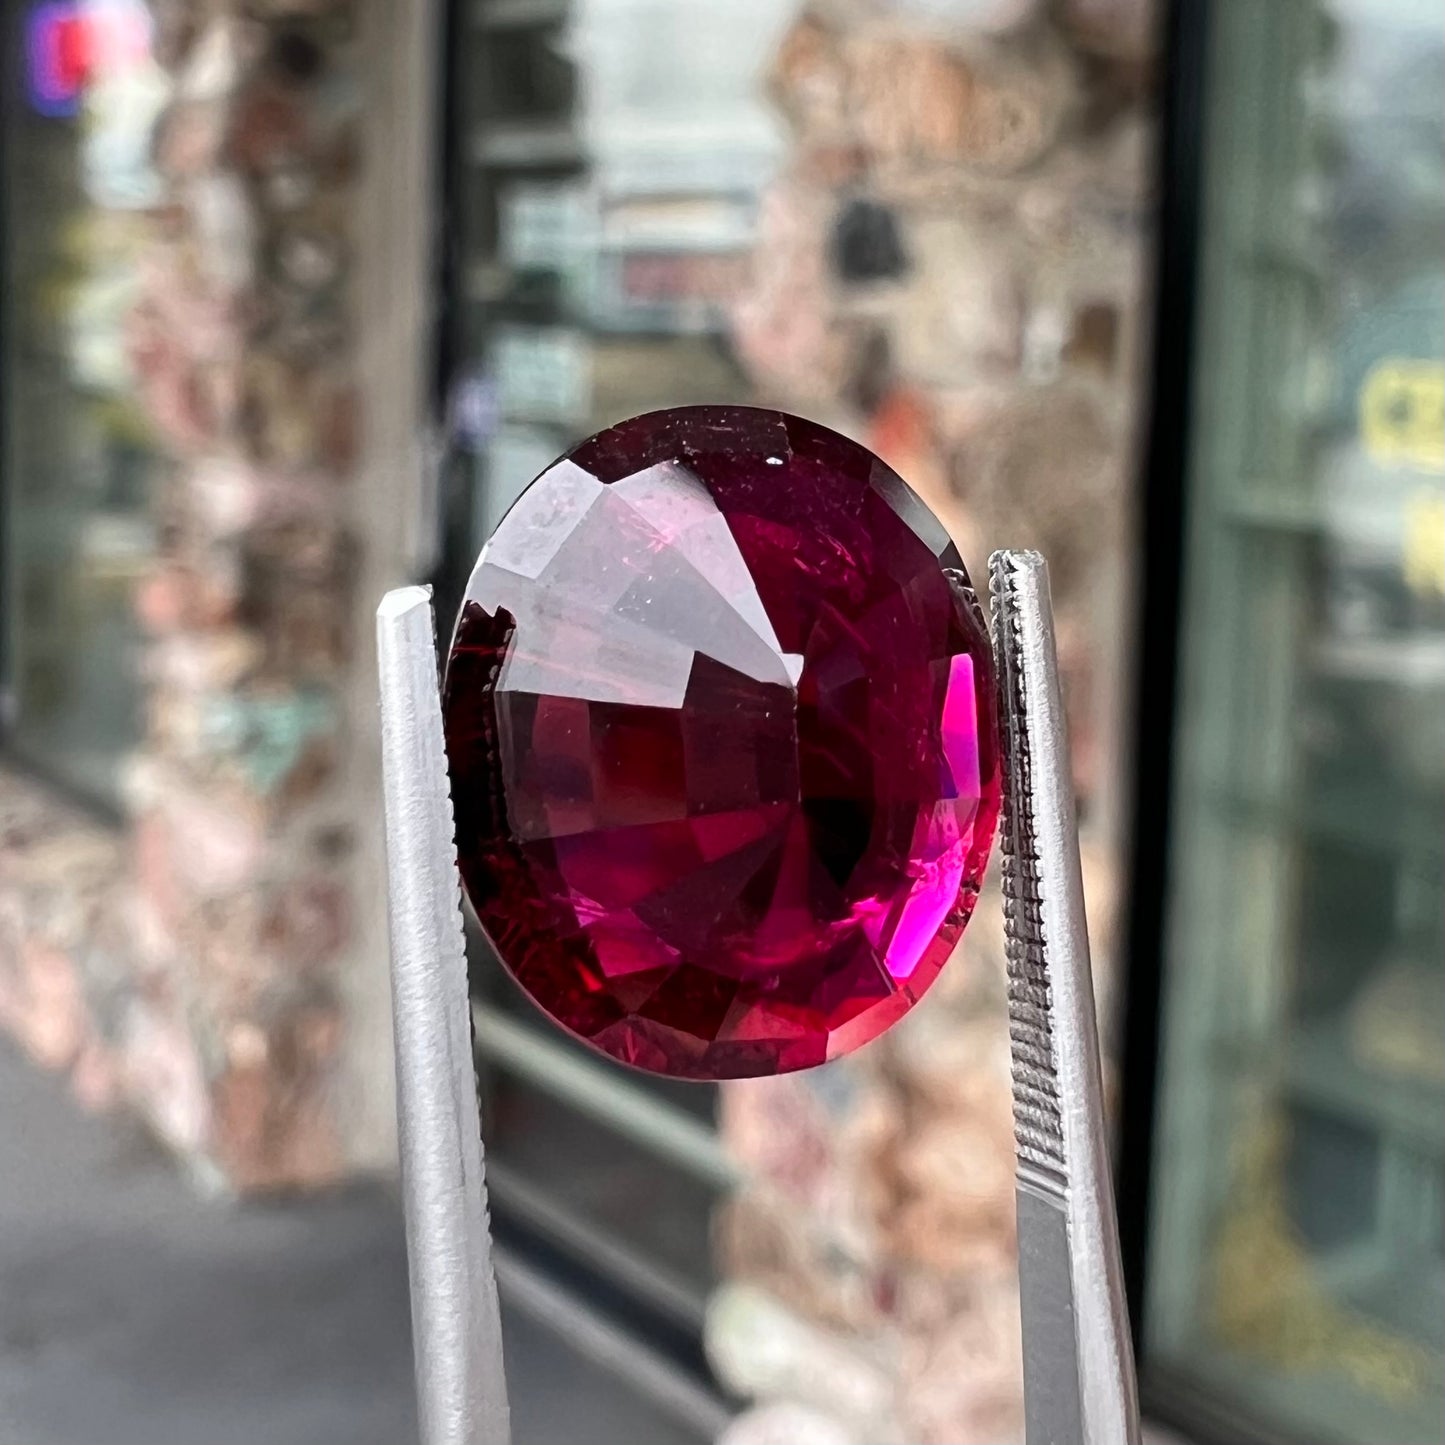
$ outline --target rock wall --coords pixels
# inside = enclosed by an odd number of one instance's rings
[[[1120,665],[1150,246],[1152,18],[1145,0],[817,0],[801,11],[775,58],[770,85],[793,138],[790,164],[766,200],[750,286],[735,308],[735,344],[764,394],[862,436],[924,494],[953,531],[978,583],[993,547],[1038,546],[1050,561],[1081,816],[1095,969],[1108,1019],[1117,875],[1114,810]],[[955,958],[925,1001],[875,1047],[808,1075],[724,1087],[722,1132],[751,1179],[718,1221],[722,1287],[709,1320],[709,1347],[722,1378],[760,1403],[727,1435],[727,1445],[995,1442],[1022,1437],[1012,1139],[1001,922],[996,894],[984,897]]]
[[[350,288],[360,155],[356,7],[341,0],[275,0],[245,7],[158,4],[158,55],[174,80],[174,96],[155,133],[156,162],[170,193],[149,262],[145,299],[131,320],[142,394],[176,464],[158,505],[162,554],[136,602],[150,637],[148,735],[134,774],[137,972],[156,1021],[157,1047],[180,1055],[159,1066],[170,1083],[155,1111],[183,1152],[209,1157],[241,1189],[315,1184],[337,1176],[344,1163],[329,1086],[343,1029],[335,972],[351,928],[346,869],[355,827],[336,785],[346,717],[341,695],[354,650],[349,590],[358,548],[347,491],[358,461],[358,394],[352,364],[356,312]],[[184,1076],[196,1097],[178,1108],[175,1080]]]

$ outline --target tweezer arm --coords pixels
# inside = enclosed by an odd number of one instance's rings
[[[386,594],[377,615],[398,1112],[421,1445],[509,1445],[510,1433],[498,1300],[492,1267],[453,822],[435,662],[433,613],[428,589],[409,587]]]
[[[1005,551],[991,557],[996,657],[1005,766],[1004,885],[1015,1123],[1018,1152],[1017,1188],[1028,1445],[1136,1445],[1140,1438],[1134,1365],[1124,1293],[1102,1100],[1102,1084],[1074,802],[1045,561],[1037,553]]]

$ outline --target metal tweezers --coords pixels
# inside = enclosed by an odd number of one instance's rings
[[[1111,1187],[1076,824],[1045,562],[1036,552],[1002,551],[990,558],[995,653],[1004,749],[1003,887],[1007,944],[1027,1443],[1031,1445],[1139,1445],[1134,1370]],[[460,899],[429,590],[413,586],[388,593],[377,611],[399,1129],[421,1445],[510,1445],[510,1429],[498,1296],[492,1264]]]

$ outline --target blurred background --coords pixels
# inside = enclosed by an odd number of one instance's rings
[[[371,614],[386,586],[430,580],[447,619],[483,539],[525,482],[575,440],[626,415],[687,401],[773,403],[849,432],[886,458],[946,520],[977,578],[992,547],[1040,546],[1053,570],[1142,1392],[1154,1428],[1200,1444],[1429,1445],[1445,1418],[1445,148],[1445,27],[1427,0],[114,0],[0,0],[0,1445],[378,1445],[415,1438],[394,1134]],[[930,997],[881,1042],[813,1073],[722,1087],[671,1087],[623,1072],[546,1029],[473,938],[476,1037],[519,1444],[988,1445],[1022,1438],[1001,919],[990,894]]]

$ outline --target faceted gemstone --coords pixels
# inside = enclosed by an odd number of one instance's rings
[[[997,818],[1000,786],[990,652],[977,604],[957,554],[936,519],[892,471],[862,447],[823,427],[772,410],[692,406],[638,417],[590,438],[534,480],[485,546],[468,586],[448,665],[443,699],[461,871],[470,901],[506,968],[549,1017],[603,1052],[646,1071],[701,1080],[766,1075],[815,1065],[874,1039],[916,1002],[946,961],[974,905]]]

